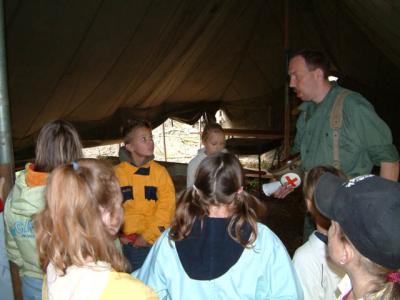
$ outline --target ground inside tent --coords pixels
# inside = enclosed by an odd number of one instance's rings
[[[271,230],[275,232],[285,245],[290,255],[293,256],[295,251],[303,242],[303,227],[305,210],[301,190],[296,190],[284,199],[278,199],[267,197],[263,195],[261,198],[262,203],[264,204],[266,209],[265,213],[260,214],[260,221],[268,226]]]

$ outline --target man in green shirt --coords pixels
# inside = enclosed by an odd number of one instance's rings
[[[324,54],[318,51],[310,50],[304,50],[295,54],[291,59],[289,65],[290,87],[294,89],[297,95],[303,102],[299,108],[301,112],[297,122],[297,131],[292,153],[300,153],[302,161],[301,167],[305,172],[318,165],[333,165],[334,158],[333,131],[330,120],[332,108],[337,97],[344,89],[338,85],[327,80],[330,67],[329,62]],[[349,178],[370,173],[374,165],[380,166],[380,176],[397,182],[399,174],[399,155],[396,148],[392,143],[392,138],[390,130],[386,124],[376,113],[372,105],[362,96],[355,92],[349,91],[344,98],[342,113],[342,122],[339,131],[339,156],[340,168]],[[282,187],[274,194],[276,198],[284,198],[292,190],[287,187]]]

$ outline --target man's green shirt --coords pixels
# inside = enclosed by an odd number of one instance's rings
[[[373,165],[379,166],[382,162],[394,162],[399,160],[399,155],[395,146],[393,145],[391,131],[387,125],[376,113],[372,105],[362,96],[358,93],[352,92],[344,99],[343,110],[343,119],[342,126],[339,131],[339,151],[340,165],[343,172],[349,177],[353,177],[371,172]],[[331,111],[336,98],[343,88],[334,83],[330,90],[321,103],[317,104],[311,101],[302,103],[299,107],[301,113],[297,122],[297,132],[292,153],[296,153],[300,152],[302,161],[302,167],[305,172],[318,165],[333,165],[333,131],[330,124]]]

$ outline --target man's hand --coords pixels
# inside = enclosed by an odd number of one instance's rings
[[[286,183],[285,184],[278,188],[278,189],[273,195],[275,198],[282,199],[284,198],[294,190],[294,188],[290,186]]]
[[[150,244],[146,241],[144,239],[142,236],[143,235],[138,235],[138,236],[134,243],[133,241],[133,246],[139,248],[145,247],[149,247],[152,245]]]
[[[396,162],[381,162],[380,169],[380,176],[387,179],[397,182],[399,177],[399,163],[398,161]]]

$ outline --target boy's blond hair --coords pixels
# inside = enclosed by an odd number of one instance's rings
[[[76,162],[58,167],[50,174],[46,195],[46,202],[45,209],[35,218],[36,222],[35,226],[38,252],[41,266],[45,272],[49,263],[53,264],[55,268],[65,274],[66,269],[72,265],[83,266],[90,262],[104,261],[110,263],[112,268],[118,271],[126,271],[128,266],[126,261],[115,245],[116,234],[123,221],[122,197],[117,179],[111,167],[106,162],[93,159],[83,159]],[[107,215],[107,221],[104,221],[104,211]]]
[[[123,139],[123,141],[125,145],[131,142],[135,129],[140,128],[145,128],[150,130],[151,131],[152,131],[152,127],[150,122],[146,120],[130,120],[127,126],[124,127],[122,131]]]
[[[201,138],[204,143],[208,138],[211,133],[219,133],[224,134],[224,131],[220,124],[213,122],[206,124],[202,132]]]

